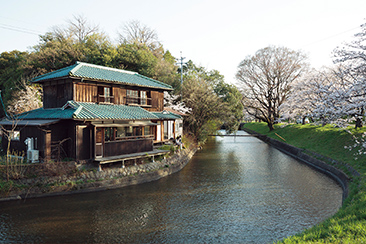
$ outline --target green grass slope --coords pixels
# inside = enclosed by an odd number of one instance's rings
[[[290,125],[275,125],[275,130],[269,132],[267,125],[264,123],[247,123],[244,127],[278,140],[283,141],[296,147],[309,150],[347,164],[351,166],[358,171],[361,175],[360,177],[352,176],[344,167],[337,165],[332,165],[344,171],[351,179],[349,187],[349,195],[341,208],[334,216],[323,222],[294,236],[289,237],[281,241],[284,243],[366,243],[366,183],[365,179],[366,173],[366,155],[355,155],[358,149],[350,150],[344,148],[350,145],[354,145],[353,136],[344,129],[336,128],[330,125],[322,127],[309,124],[305,125],[292,124]],[[361,135],[366,132],[366,127],[356,131],[352,128],[348,128],[350,132],[356,135]]]

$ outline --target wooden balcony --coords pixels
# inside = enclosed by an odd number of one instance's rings
[[[146,107],[152,107],[152,98],[145,98],[130,96],[128,97],[123,97],[123,104],[128,105]],[[97,98],[98,103],[103,104],[114,104],[115,102],[115,97],[113,96],[98,95]]]
[[[128,96],[124,98],[125,101],[123,102],[127,105],[136,105],[144,107],[151,107],[152,105],[152,99],[150,98],[145,98],[130,96]]]
[[[99,165],[100,166],[104,164],[106,164],[118,162],[122,162],[122,166],[124,167],[124,161],[138,159],[149,157],[152,157],[153,162],[155,157],[162,155],[165,155],[169,153],[171,151],[167,150],[154,150],[152,151],[144,152],[127,154],[123,155],[107,157],[100,158],[96,158],[94,161],[98,163]]]
[[[105,142],[104,147],[104,153],[103,157],[109,157],[123,155],[135,153],[145,152],[152,151],[153,149],[153,138],[141,138],[139,139],[119,140],[113,141],[109,141]]]
[[[102,95],[98,95],[98,103],[100,103],[113,104],[114,102],[114,96],[108,96]]]

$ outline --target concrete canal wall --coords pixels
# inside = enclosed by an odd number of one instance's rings
[[[179,171],[188,163],[197,150],[196,147],[192,149],[186,149],[176,153],[168,158],[159,161],[122,168],[113,168],[100,171],[88,171],[76,176],[39,177],[32,179],[26,179],[17,181],[16,183],[26,186],[24,191],[15,193],[10,192],[8,196],[0,198],[0,201],[2,201],[40,197],[52,196],[105,190],[117,188],[149,182],[157,180]]]

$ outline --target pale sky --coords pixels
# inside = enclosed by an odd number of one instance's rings
[[[53,26],[62,25],[66,26],[68,19],[72,19],[74,15],[83,15],[90,22],[99,25],[100,29],[110,36],[113,40],[117,38],[117,31],[125,23],[131,20],[138,20],[156,31],[165,49],[170,51],[177,59],[183,52],[183,57],[205,67],[209,70],[215,69],[225,76],[226,82],[234,82],[238,64],[249,55],[253,55],[257,50],[272,45],[283,46],[296,50],[300,50],[308,54],[310,63],[315,67],[332,64],[331,55],[332,50],[346,41],[351,40],[352,36],[360,30],[359,26],[366,22],[366,0],[360,0],[231,0],[220,1],[216,0],[139,0],[133,1],[127,0],[0,0],[0,52],[16,50],[27,51],[32,46],[38,43],[39,35],[51,30]]]

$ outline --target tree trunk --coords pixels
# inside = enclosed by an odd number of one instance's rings
[[[302,120],[302,125],[305,125],[305,121],[306,117],[303,117]]]
[[[362,120],[360,118],[356,118],[355,128],[357,129],[363,127]]]
[[[267,122],[267,126],[268,126],[270,131],[274,130],[273,123],[274,122]]]

